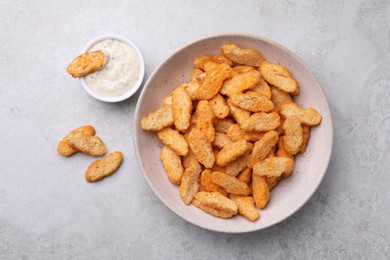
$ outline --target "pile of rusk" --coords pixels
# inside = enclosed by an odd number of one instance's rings
[[[102,141],[99,137],[95,136],[96,131],[92,126],[88,125],[86,126],[82,126],[73,130],[66,136],[61,140],[57,148],[58,153],[66,157],[68,157],[78,152],[82,152],[89,155],[96,156],[101,156],[106,153],[106,149]],[[118,169],[122,162],[123,158],[122,153],[118,151],[115,151],[107,156],[107,157],[101,160],[94,161],[88,168],[85,174],[85,177],[88,182],[95,182],[101,180],[105,177],[111,175]]]
[[[184,204],[192,204],[210,214],[223,218],[230,218],[239,213],[253,222],[259,218],[259,212],[256,208],[263,209],[269,200],[271,190],[281,179],[291,175],[294,165],[294,154],[304,153],[310,137],[310,127],[320,124],[322,116],[313,108],[303,109],[294,102],[292,96],[299,93],[298,83],[287,69],[280,65],[268,63],[259,52],[253,49],[242,49],[233,44],[224,44],[221,48],[223,55],[214,55],[200,56],[195,59],[189,82],[181,85],[175,89],[164,99],[163,106],[143,117],[140,122],[143,129],[157,132],[157,136],[164,144],[160,156],[169,180],[179,186],[179,192]]]

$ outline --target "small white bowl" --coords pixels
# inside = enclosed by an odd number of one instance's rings
[[[112,39],[120,41],[132,47],[136,52],[139,58],[140,62],[140,70],[138,79],[134,85],[128,92],[123,95],[115,97],[108,97],[97,93],[90,88],[83,77],[80,77],[80,82],[86,92],[95,98],[102,101],[107,102],[113,103],[122,101],[127,99],[137,92],[141,85],[144,77],[145,71],[145,66],[143,57],[141,53],[135,44],[129,40],[121,36],[112,34],[107,35],[99,36],[93,39],[83,48],[82,53],[86,53],[90,50],[92,46],[101,41],[108,39]]]

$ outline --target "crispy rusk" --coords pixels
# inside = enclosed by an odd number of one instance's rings
[[[252,192],[251,191],[250,187],[244,182],[235,177],[222,172],[220,172],[216,171],[212,173],[212,177],[211,179],[213,183],[223,188],[226,192],[239,195],[248,195]]]
[[[246,168],[238,175],[237,176],[238,179],[248,184],[249,184],[250,180],[251,180],[252,170],[252,169],[248,167]]]
[[[172,105],[174,124],[175,125],[177,130],[182,131],[183,131],[187,130],[190,125],[190,122],[192,110],[192,102],[190,97],[184,88],[185,87],[177,87],[173,93],[172,98]]]
[[[274,105],[272,102],[268,97],[264,95],[259,92],[253,91],[249,91],[245,93],[241,93],[233,94],[229,99],[232,104],[242,109],[247,110],[251,112],[269,112],[274,109]]]
[[[278,148],[276,152],[276,156],[279,157],[287,157],[294,161],[292,162],[295,164],[294,160],[294,156],[289,153],[285,150],[284,139],[285,138],[279,138],[277,145]],[[292,172],[294,165],[293,166],[290,171],[286,171],[281,175],[286,178],[290,176]]]
[[[103,178],[113,174],[113,173],[117,171],[121,164],[123,159],[123,156],[121,152],[117,151],[110,154],[105,158],[101,160],[98,160],[92,163],[88,168],[85,174],[85,179],[86,177],[87,182],[95,182],[103,179]]]
[[[68,157],[79,151],[77,149],[69,145],[65,140],[66,137],[64,137],[60,142],[58,145],[57,149],[58,153],[64,156]],[[94,136],[95,134],[95,130],[92,125],[88,125],[86,126],[82,126],[75,129],[70,132],[70,133],[75,134],[73,133],[81,132],[86,135]]]
[[[183,159],[182,164],[185,169],[189,168],[192,165],[198,165],[199,163],[196,158],[194,154],[190,148],[189,151],[187,155],[183,157]]]
[[[254,199],[250,196],[246,196],[230,194],[229,197],[231,199],[237,204],[239,213],[251,221],[256,221],[260,216],[259,212],[258,211],[255,206]]]
[[[165,105],[161,107],[150,113],[146,116],[144,116],[141,120],[141,128],[148,131],[159,131],[166,127],[173,125],[174,120],[173,119],[173,114],[172,107],[169,105]]]
[[[264,60],[262,56],[257,50],[250,48],[246,49],[242,49],[234,44],[223,44],[221,48],[222,52],[225,56],[231,60],[236,63],[250,66],[259,67],[261,62]]]
[[[226,171],[226,167],[216,165],[215,163],[211,169],[212,171],[216,171],[225,172]]]
[[[216,159],[216,164],[220,166],[225,166],[232,162],[242,155],[246,152],[248,148],[247,143],[245,140],[239,140],[225,145],[221,151],[217,154]]]
[[[214,121],[214,125],[215,131],[220,133],[224,133],[226,134],[229,128],[234,124],[232,120],[230,119],[217,119],[215,120]]]
[[[303,131],[300,120],[295,116],[293,116],[286,119],[283,124],[284,136],[282,137],[283,139],[285,150],[290,154],[294,155],[298,153],[303,141]]]
[[[280,116],[276,113],[275,112],[269,113],[259,112],[251,115],[250,118],[243,123],[241,124],[241,128],[245,131],[249,132],[250,131],[258,131],[256,132],[268,131],[276,129],[280,124]]]
[[[199,87],[197,91],[199,100],[205,99],[207,100],[213,98],[220,90],[224,81],[229,77],[230,77],[232,69],[231,68],[228,64],[222,63],[224,64],[219,64],[209,71],[206,71],[206,77],[200,87]]]
[[[239,124],[234,124],[228,129],[227,134],[230,139],[234,141],[241,140],[239,139],[244,139],[247,141],[251,142],[255,142],[261,139],[264,135],[264,133],[262,132],[247,132],[241,129],[241,128]]]
[[[214,138],[215,128],[214,130],[213,122],[215,115],[209,104],[210,103],[206,100],[200,100],[198,104],[196,110],[196,128],[200,130],[205,133],[209,141],[212,142]]]
[[[185,170],[181,179],[181,183],[179,188],[179,192],[182,199],[185,204],[189,205],[193,199],[196,192],[198,192],[199,184],[199,179],[202,169],[200,165],[198,165],[194,164]]]
[[[311,108],[306,109],[302,109],[298,104],[294,103],[285,103],[280,106],[280,112],[283,117],[288,118],[293,116],[297,116],[301,123],[307,125],[312,126],[320,124],[322,117],[315,109]]]
[[[269,200],[270,196],[269,186],[268,185],[266,181],[264,176],[259,176],[253,173],[252,174],[252,194],[256,207],[261,209],[265,207]]]
[[[199,163],[203,164],[206,168],[210,168],[214,165],[215,161],[214,153],[212,147],[211,143],[208,139],[205,133],[198,129],[194,128],[189,134],[189,143],[190,147]]]
[[[224,214],[224,216],[230,215],[230,217],[237,214],[238,212],[238,207],[236,203],[223,195],[217,192],[197,192],[194,197],[198,201],[201,206],[200,208],[204,210],[203,206],[219,211],[222,211]],[[215,215],[213,213],[209,212],[208,213]]]
[[[204,71],[200,69],[193,69],[191,72],[190,77],[190,81],[196,81],[198,76],[199,76],[204,73]]]
[[[84,134],[83,132],[74,132],[76,133],[71,133],[69,134],[64,138],[66,143],[67,143],[71,146],[84,153],[95,156],[100,156],[106,153],[106,149],[101,139],[98,137]]]
[[[228,135],[222,133],[216,132],[215,131],[214,139],[212,143],[212,146],[219,149],[222,149],[226,144],[234,142],[227,136]]]
[[[67,68],[67,72],[73,77],[75,78],[84,76],[94,72],[100,69],[104,66],[105,56],[104,52],[100,50],[99,50],[91,52],[82,54],[77,57],[69,64]]]
[[[201,183],[205,190],[205,191],[212,192],[218,192],[221,194],[225,196],[228,196],[228,194],[223,188],[212,182],[212,175],[213,171],[209,169],[205,169],[201,174]]]
[[[241,74],[239,74],[229,79],[224,82],[221,89],[220,88],[220,93],[224,95],[231,96],[235,94],[243,92],[256,86],[260,80],[261,76],[260,72],[256,70],[252,70]]]
[[[248,160],[251,149],[248,149],[244,154],[226,166],[226,174],[233,176],[236,176],[247,167]]]
[[[197,92],[200,85],[200,84],[197,80],[193,80],[183,85],[184,86],[187,93],[190,97],[192,101],[196,101],[198,99],[198,95]]]
[[[229,109],[231,113],[235,119],[239,124],[244,124],[248,119],[249,121],[250,116],[250,112],[242,109],[233,105],[228,99],[227,105],[228,104]]]
[[[274,104],[274,105],[278,107],[283,104],[286,103],[290,103],[294,102],[290,94],[276,87],[272,86],[270,87],[271,91],[271,100]]]
[[[207,213],[208,213],[217,217],[218,217],[226,219],[233,217],[235,215],[237,215],[230,211],[226,211],[215,209],[211,207],[203,205],[200,201],[195,198],[194,198],[192,202],[193,205],[201,209]]]
[[[233,66],[233,62],[224,56],[216,55],[207,55],[203,56],[198,56],[194,61],[194,66],[199,69],[204,70],[204,67],[206,63],[210,62],[218,64],[220,64],[224,63],[230,66],[230,67]]]
[[[302,126],[303,134],[303,141],[299,151],[301,153],[305,153],[310,137],[311,129],[312,128],[308,125],[303,124]]]
[[[282,178],[282,176],[277,176],[279,177],[265,177],[265,179],[268,185],[270,191],[271,190],[278,184],[278,183]]]
[[[164,145],[160,153],[160,157],[161,159],[167,175],[170,182],[174,184],[180,185],[182,176],[184,171],[181,161],[181,157],[170,148],[168,146]]]
[[[241,65],[236,66],[232,67],[232,74],[231,76],[233,77],[239,74],[245,73],[246,72],[255,70],[255,68],[251,66]]]
[[[182,156],[186,156],[188,152],[188,144],[186,140],[183,135],[182,135],[176,130],[174,130],[170,128],[164,128],[164,129],[157,132],[158,137],[163,143],[169,147],[179,155]]]
[[[272,85],[288,93],[295,95],[299,93],[298,83],[297,82],[293,77],[289,71],[284,67],[282,65],[272,64],[265,61],[262,61],[260,68],[261,73],[265,80]]]
[[[277,132],[273,131],[268,131],[270,132],[265,133],[263,137],[258,141],[255,143],[251,153],[248,159],[248,167],[254,168],[253,167],[256,163],[260,162],[267,157],[267,156],[270,152],[275,146],[278,140],[279,136]]]
[[[209,100],[209,104],[213,111],[216,117],[220,119],[223,119],[228,116],[230,111],[224,98],[219,94],[218,94],[213,97],[213,98]]]
[[[262,161],[255,164],[253,168],[253,174],[261,176],[272,177],[277,177],[286,172],[288,172],[292,171],[294,165],[294,161],[291,159],[287,157],[274,157],[270,158],[267,158]]]
[[[266,96],[271,99],[272,93],[271,94],[271,89],[267,82],[262,78],[259,81],[251,90],[252,91],[258,92]]]

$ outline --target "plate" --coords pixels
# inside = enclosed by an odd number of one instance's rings
[[[204,38],[193,42],[181,48],[165,60],[152,74],[146,83],[140,95],[134,117],[134,139],[136,155],[142,172],[148,184],[159,199],[171,210],[180,217],[193,224],[206,229],[220,232],[233,233],[242,233],[260,230],[276,224],[284,220],[300,209],[312,196],[320,184],[326,172],[331,157],[333,138],[333,132],[331,112],[325,95],[318,80],[308,66],[295,54],[276,42],[259,36],[243,34],[225,34]],[[259,51],[267,61],[281,64],[289,69],[299,83],[300,87],[300,94],[295,97],[295,102],[305,108],[311,107],[316,109],[323,117],[321,125],[312,128],[310,141],[305,154],[296,156],[296,161],[293,173],[290,177],[282,180],[271,192],[271,196],[266,208],[260,211],[260,219],[255,222],[251,222],[240,215],[229,219],[222,219],[208,214],[192,205],[186,206],[180,198],[178,186],[174,185],[169,182],[159,156],[162,145],[155,133],[142,130],[140,126],[141,118],[162,105],[164,97],[176,87],[188,81],[190,73],[193,68],[193,60],[200,55],[221,53],[220,46],[226,43],[233,43],[242,48],[253,48]]]

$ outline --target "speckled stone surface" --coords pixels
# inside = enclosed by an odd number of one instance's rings
[[[0,259],[299,259],[389,259],[390,253],[390,1],[375,1],[154,1],[103,1],[94,4],[90,1],[35,1],[0,1],[0,8],[0,55],[0,144],[2,148],[0,155]],[[233,235],[210,232],[187,223],[175,215],[160,202],[145,182],[136,161],[132,137],[132,122],[137,96],[118,104],[108,104],[97,101],[84,92],[78,81],[65,74],[65,67],[90,39],[102,34],[115,33],[133,40],[144,54],[146,66],[146,77],[170,54],[183,45],[201,37],[225,32],[237,32],[257,34],[277,41],[299,55],[313,70],[322,84],[333,111],[335,136],[333,154],[328,171],[318,190],[306,205],[286,221],[262,231],[248,234]],[[95,158],[80,154],[64,159],[56,153],[57,142],[73,127],[92,123],[110,151],[121,150],[124,155],[124,163],[116,174],[99,183],[89,184],[84,180],[84,171]]]

